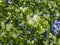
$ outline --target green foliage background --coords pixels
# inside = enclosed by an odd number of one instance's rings
[[[50,31],[50,29],[55,19],[57,19],[57,18],[60,14],[60,0],[11,0],[12,4],[8,4],[8,2],[7,4],[8,0],[0,0],[0,45],[60,45],[60,38],[56,38],[58,37],[54,35],[53,32]],[[49,33],[47,34],[49,35],[45,35],[45,32]],[[31,31],[28,33],[27,30]]]

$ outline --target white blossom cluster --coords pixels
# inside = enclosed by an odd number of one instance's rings
[[[40,16],[35,14],[34,16],[33,14],[33,17],[28,16],[30,15],[27,16],[28,24],[30,25],[34,25],[38,24],[41,19]]]

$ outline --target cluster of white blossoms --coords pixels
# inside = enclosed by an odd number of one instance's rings
[[[32,18],[30,15],[27,15],[28,24],[30,25],[34,25],[38,24],[41,19],[40,16],[35,14],[35,16],[34,14]]]

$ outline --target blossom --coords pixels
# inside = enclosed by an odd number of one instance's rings
[[[55,35],[57,35],[58,34],[58,30],[54,30]]]
[[[39,22],[40,18],[39,16],[35,14],[33,17],[33,21],[35,22]]]
[[[60,24],[60,21],[56,20],[55,19],[54,24]]]
[[[40,20],[41,20],[39,15],[35,14],[34,13],[33,17],[29,16],[30,15],[27,16],[28,24],[30,25],[34,25],[38,24]]]
[[[57,25],[53,24],[53,26],[51,26],[55,29],[58,28]]]
[[[55,35],[58,35],[60,30],[60,21],[56,20],[55,20],[53,25],[52,28]]]

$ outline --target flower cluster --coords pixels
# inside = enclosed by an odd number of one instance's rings
[[[53,26],[52,27],[52,31],[53,31],[55,35],[59,34],[60,28],[60,21],[56,20],[55,19]]]
[[[41,19],[39,15],[35,14],[34,13],[33,17],[28,16],[30,15],[27,16],[28,24],[30,25],[34,25],[38,24]]]

